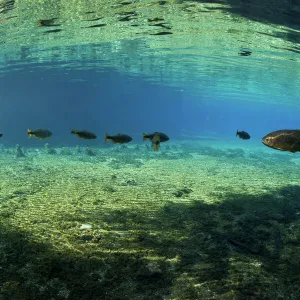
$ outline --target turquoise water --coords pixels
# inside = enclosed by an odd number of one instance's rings
[[[156,300],[237,299],[299,299],[299,215],[300,211],[299,154],[272,149],[262,144],[262,137],[271,132],[282,129],[299,129],[300,75],[300,5],[299,1],[159,1],[0,1],[0,176],[0,300],[105,299]],[[115,135],[119,133],[130,135],[132,142],[121,144],[105,141],[106,134]],[[47,129],[53,134],[45,139],[28,137],[28,130]],[[89,131],[98,137],[88,140],[70,133],[72,129]],[[154,134],[153,140],[143,141],[143,133],[148,133],[161,132],[168,135],[166,143]],[[251,139],[241,139],[236,136],[236,130],[249,132]]]

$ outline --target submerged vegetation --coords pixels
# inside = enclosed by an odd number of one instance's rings
[[[0,300],[213,300],[296,300],[300,299],[300,210],[299,159],[297,155],[275,152],[260,148],[236,148],[222,144],[218,147],[216,138],[196,136],[194,141],[171,141],[160,145],[161,137],[139,145],[129,136],[105,136],[115,142],[131,142],[120,146],[109,143],[100,147],[83,147],[89,143],[76,138],[95,140],[96,134],[83,130],[73,130],[78,147],[45,145],[40,148],[12,147],[0,146]],[[225,134],[225,127],[248,122],[261,130],[266,126],[277,126],[282,118],[287,126],[298,119],[285,111],[285,104],[295,108],[299,105],[300,2],[296,0],[237,1],[233,0],[214,1],[180,0],[114,1],[0,0],[0,37],[1,119],[7,131],[41,122],[63,130],[71,123],[88,125],[93,128],[130,129],[135,124],[169,128],[175,132],[183,127],[216,128]],[[53,134],[44,128],[27,132],[31,137],[48,138]],[[243,105],[247,102],[264,104],[254,111]],[[248,139],[245,131],[237,131],[238,136]],[[215,105],[220,108],[214,118]],[[264,122],[258,123],[260,112]]]
[[[176,147],[162,148],[160,153],[151,152],[146,146],[137,146],[99,149],[62,148],[26,149],[26,157],[16,157],[10,149],[2,147],[0,178],[0,299],[73,299],[235,299],[299,299],[300,258],[299,253],[300,188],[297,184],[298,172],[298,163],[294,156],[260,153],[237,149],[220,149],[213,147],[193,147],[187,143]]]

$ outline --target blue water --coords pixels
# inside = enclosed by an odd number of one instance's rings
[[[215,100],[208,94],[201,95],[203,87],[199,87],[198,96],[193,96],[181,89],[153,83],[142,76],[129,76],[113,70],[104,68],[100,73],[93,70],[82,71],[74,70],[65,71],[61,70],[42,71],[34,70],[25,67],[21,72],[14,71],[4,75],[0,83],[1,95],[1,130],[4,135],[1,141],[6,145],[13,145],[17,143],[27,146],[43,146],[43,141],[32,139],[28,140],[27,129],[48,128],[53,132],[53,136],[49,142],[55,146],[69,145],[73,146],[78,144],[78,140],[70,133],[72,128],[89,130],[95,132],[99,137],[97,141],[89,141],[79,140],[84,145],[98,145],[103,143],[106,132],[113,134],[120,132],[128,133],[134,137],[134,142],[140,143],[142,139],[142,132],[148,132],[159,131],[168,133],[172,139],[183,138],[187,135],[200,135],[216,137],[222,139],[234,137],[237,129],[249,132],[254,141],[258,141],[269,132],[279,129],[294,129],[299,128],[298,108],[277,103],[256,103],[247,99],[254,94],[241,91],[240,99],[232,100],[227,94],[222,99]],[[252,139],[247,143],[251,145]]]
[[[282,129],[300,129],[300,0],[280,1],[238,1],[234,0],[214,1],[82,1],[5,1],[0,2],[0,131],[3,135],[0,139],[0,300],[227,300],[300,300],[299,282],[300,274],[300,197],[299,174],[300,154],[275,150],[262,145],[262,137],[271,132]],[[154,151],[152,141],[143,141],[143,133],[163,132],[171,138]],[[106,133],[111,135],[122,133],[130,135],[133,139],[129,144],[121,145],[105,142]],[[48,128],[54,135],[44,140],[28,137],[27,129]],[[90,140],[80,139],[71,133],[71,129],[92,131],[98,139]],[[250,140],[238,139],[236,130],[249,132]]]
[[[98,141],[89,142],[90,145],[97,145],[105,141],[105,133],[114,134],[120,132],[127,133],[134,136],[137,142],[142,141],[142,132],[150,132],[158,130],[167,132],[171,135],[176,136],[181,128],[182,108],[183,103],[182,96],[172,89],[166,86],[159,86],[148,83],[143,78],[126,76],[108,69],[101,73],[90,71],[72,71],[68,74],[61,74],[61,72],[36,72],[19,75],[15,72],[1,81],[2,98],[1,129],[4,133],[3,142],[8,144],[19,143],[36,146],[43,143],[39,141],[27,140],[27,128],[49,128],[53,133],[50,144],[57,145],[73,145],[78,144],[78,140],[71,133],[72,128],[89,130],[96,133],[99,137]],[[71,81],[78,78],[84,81]],[[13,88],[18,84],[18,89]]]

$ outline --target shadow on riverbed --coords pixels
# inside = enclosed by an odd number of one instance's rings
[[[219,203],[208,204],[199,199],[187,204],[170,201],[164,204],[161,210],[153,215],[144,207],[137,211],[129,209],[113,209],[100,216],[96,206],[93,214],[89,213],[80,220],[92,224],[99,224],[100,229],[95,226],[71,235],[63,231],[50,233],[60,235],[64,243],[60,245],[40,242],[28,233],[20,232],[10,226],[9,218],[14,215],[1,212],[0,245],[0,265],[1,299],[41,299],[70,299],[74,300],[119,299],[195,299],[208,299],[212,297],[232,297],[229,299],[279,299],[278,294],[284,299],[299,299],[300,255],[298,250],[300,245],[300,230],[297,225],[300,218],[300,186],[286,186],[278,190],[270,190],[259,195],[235,194],[229,190],[225,191]],[[65,212],[65,222],[79,221],[77,217]]]

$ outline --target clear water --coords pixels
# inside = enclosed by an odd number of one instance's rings
[[[299,154],[279,151],[265,147],[261,142],[262,137],[272,131],[282,129],[299,129],[300,79],[300,4],[299,0],[225,1],[105,1],[67,1],[1,0],[0,6],[0,131],[4,134],[0,139],[0,299],[174,299],[299,299],[300,192],[299,179]],[[160,145],[159,151],[153,151],[150,141],[143,141],[142,133],[165,132],[171,139]],[[105,141],[105,133],[127,133],[134,140],[124,146]],[[51,138],[43,140],[28,137],[27,129],[47,128],[53,132]],[[79,139],[71,133],[72,128],[89,130],[97,135],[97,140]],[[249,131],[251,140],[237,139],[236,129]]]

